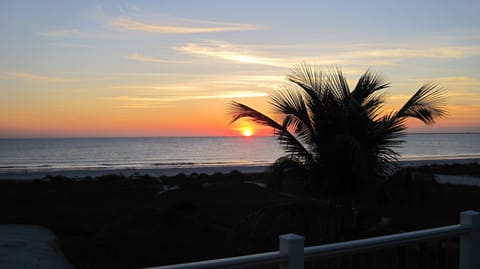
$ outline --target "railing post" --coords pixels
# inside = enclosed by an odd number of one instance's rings
[[[279,235],[279,250],[281,254],[288,254],[288,263],[280,265],[280,269],[304,269],[304,237],[294,234]]]
[[[475,211],[465,211],[460,213],[460,225],[471,226],[471,232],[460,237],[459,269],[476,269],[480,268],[480,213]]]

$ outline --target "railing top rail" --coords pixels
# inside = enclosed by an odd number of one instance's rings
[[[343,242],[307,247],[304,249],[305,259],[319,258],[323,257],[339,256],[345,254],[352,254],[371,251],[379,249],[395,247],[432,240],[454,237],[468,233],[471,231],[471,227],[464,225],[457,224],[457,225],[446,226],[435,228],[402,233],[383,236]]]
[[[321,258],[366,252],[383,248],[388,248],[439,239],[451,238],[469,233],[472,229],[471,225],[459,224],[403,233],[389,235],[371,238],[308,247],[304,248],[304,259]],[[192,269],[215,268],[244,268],[249,266],[253,266],[284,263],[288,261],[288,255],[276,251],[271,252],[242,256],[203,261],[188,263],[146,268],[147,269]]]
[[[179,264],[145,268],[146,269],[192,269],[215,268],[244,268],[249,266],[253,266],[273,264],[277,264],[287,262],[288,258],[287,254],[282,254],[278,251],[274,251],[276,252],[271,252],[249,255],[233,257],[218,259],[203,261],[188,263]]]

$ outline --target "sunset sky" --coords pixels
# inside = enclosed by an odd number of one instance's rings
[[[201,135],[236,135],[246,128],[246,123],[229,125],[228,105],[233,100],[240,101],[269,114],[268,95],[289,83],[285,79],[291,68],[302,62],[343,69],[352,87],[359,76],[369,68],[381,73],[393,85],[388,91],[388,109],[398,107],[424,83],[437,82],[446,91],[449,115],[433,126],[427,127],[412,121],[408,132],[480,132],[480,1],[387,1],[258,1],[192,1],[0,1],[0,137],[152,136]],[[253,126],[253,134],[271,134]]]

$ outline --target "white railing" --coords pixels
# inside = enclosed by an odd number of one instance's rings
[[[401,246],[439,239],[443,239],[460,236],[459,269],[476,269],[480,268],[480,213],[473,211],[460,212],[460,224],[404,233],[390,235],[366,239],[314,246],[304,248],[304,238],[294,234],[288,234],[279,236],[279,251],[250,255],[204,261],[166,266],[152,267],[149,269],[190,269],[213,268],[246,268],[254,266],[279,264],[280,269],[299,269],[304,267],[304,261],[316,258],[328,258]]]

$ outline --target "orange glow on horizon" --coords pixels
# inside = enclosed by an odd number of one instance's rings
[[[168,113],[164,112],[164,107],[144,109],[131,109],[117,108],[112,104],[94,100],[86,105],[69,101],[69,110],[47,103],[31,104],[41,111],[35,113],[27,110],[17,111],[15,107],[8,107],[0,119],[0,137],[90,137],[105,136],[109,137],[156,136],[272,136],[273,132],[271,128],[260,125],[246,119],[241,119],[232,124],[229,123],[230,117],[227,111],[229,100],[197,100],[176,102],[174,106],[168,106]],[[406,122],[408,127],[407,132],[480,132],[478,117],[480,109],[479,105],[466,105],[454,104],[447,107],[448,113],[446,117],[438,120],[436,124],[428,126],[415,119],[410,119]],[[266,102],[265,98],[252,98],[240,101],[269,114],[265,106]]]
[[[243,136],[249,137],[253,135],[253,132],[249,129],[245,129],[247,130],[243,130],[242,133]]]
[[[265,127],[262,128],[261,126],[257,125],[256,124],[244,119],[242,119],[235,123],[234,127],[231,129],[237,131],[240,135],[246,137],[250,137],[254,135],[258,135],[262,136],[263,135],[267,135],[268,133],[264,131]]]

